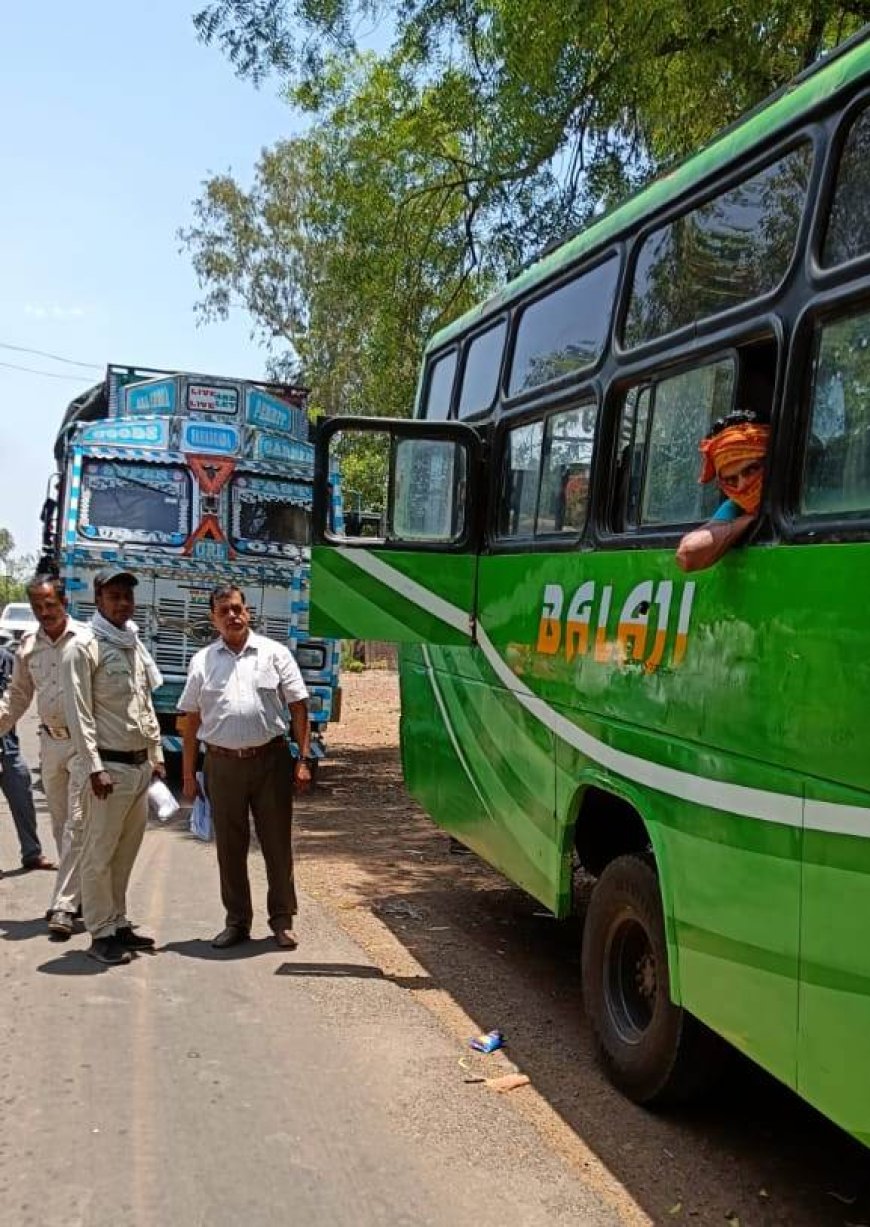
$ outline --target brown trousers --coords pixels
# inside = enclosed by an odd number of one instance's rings
[[[291,927],[297,908],[294,880],[292,834],[293,758],[285,742],[276,742],[261,755],[251,758],[235,759],[206,752],[204,777],[212,815],[220,876],[221,897],[226,913],[226,925],[250,931],[253,913],[247,863],[250,841],[249,811],[253,815],[255,831],[264,857],[268,882],[267,907],[270,927],[274,930]]]

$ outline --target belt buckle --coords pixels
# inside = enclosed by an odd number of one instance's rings
[[[70,740],[70,733],[68,729],[47,725],[43,725],[46,731],[53,740]]]

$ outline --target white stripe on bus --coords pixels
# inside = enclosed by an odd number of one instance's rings
[[[471,616],[439,597],[429,590],[364,550],[358,551],[337,546],[337,553],[439,620],[453,627],[471,638]]]
[[[837,834],[870,836],[870,808],[824,801],[804,800],[801,796],[753,788],[699,776],[660,764],[611,747],[586,732],[551,707],[516,676],[506,663],[478,620],[477,638],[484,655],[499,678],[525,709],[562,740],[596,762],[620,775],[678,799],[739,816]],[[340,548],[339,553],[390,588],[453,627],[464,629],[470,627],[470,615],[450,604],[380,560],[362,551]]]
[[[446,706],[437,684],[429,650],[426,646],[422,644],[421,649],[431,686],[449,738],[459,761],[471,785],[488,817],[495,823],[495,818],[475,779],[460,742],[452,726]]]

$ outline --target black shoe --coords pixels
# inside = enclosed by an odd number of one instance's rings
[[[116,930],[114,938],[124,949],[132,951],[143,950],[153,950],[155,946],[155,939],[145,935],[135,933],[132,926],[125,926]]]
[[[61,910],[51,912],[48,922],[48,926],[53,940],[58,941],[68,940],[73,934],[75,930],[75,921],[73,915]]]
[[[225,949],[241,943],[249,939],[249,931],[244,929],[233,926],[227,926],[211,942],[212,947],[218,949]]]
[[[130,952],[121,945],[114,936],[102,938],[94,938],[87,954],[97,961],[107,965],[122,965],[130,962],[132,957]]]

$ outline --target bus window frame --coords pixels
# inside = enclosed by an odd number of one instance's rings
[[[459,347],[460,351],[458,361],[449,420],[467,424],[484,421],[502,398],[503,386],[506,375],[506,363],[511,344],[512,326],[512,316],[510,311],[505,309],[490,316],[472,331],[462,337]],[[474,341],[503,323],[505,327],[504,338],[493,396],[485,407],[463,417],[458,414],[469,351]]]
[[[598,382],[588,384],[567,399],[563,397],[555,403],[550,399],[518,413],[502,416],[494,428],[489,457],[490,471],[488,506],[486,510],[486,552],[490,554],[545,553],[577,551],[591,545],[589,538],[594,514],[597,461],[602,435],[602,399],[601,386]],[[540,500],[541,476],[545,456],[546,424],[548,419],[561,413],[587,408],[595,407],[596,421],[590,465],[589,490],[583,527],[576,533],[555,532],[524,537],[499,535],[497,529],[502,487],[502,477],[508,439],[511,432],[520,427],[542,422],[542,445],[535,515],[536,524]]]
[[[799,504],[802,491],[813,403],[813,370],[817,351],[815,343],[816,328],[856,314],[870,314],[870,295],[866,286],[861,289],[853,283],[837,287],[807,303],[797,319],[791,338],[787,383],[783,400],[796,406],[796,411],[784,426],[781,447],[784,463],[773,466],[773,493],[774,523],[784,542],[795,545],[807,545],[870,541],[870,510],[842,516],[824,516],[799,512]],[[776,447],[779,440],[775,437],[771,446]]]
[[[788,285],[803,268],[809,228],[815,220],[815,209],[810,203],[819,196],[814,187],[822,171],[819,149],[821,141],[818,125],[804,118],[797,127],[778,134],[775,139],[762,145],[738,167],[733,167],[730,174],[721,175],[696,186],[694,190],[648,220],[646,224],[626,240],[628,251],[619,309],[612,331],[612,355],[620,361],[640,361],[689,341],[705,341],[708,337],[767,313],[787,292]],[[809,144],[811,151],[811,163],[805,200],[790,259],[781,279],[764,294],[632,346],[624,345],[623,338],[639,256],[646,240],[654,233],[743,182],[789,154],[801,144]]]
[[[810,239],[807,245],[807,278],[813,284],[821,288],[842,284],[870,269],[870,249],[864,254],[838,264],[827,266],[821,262],[836,191],[842,154],[854,124],[861,112],[870,113],[870,87],[855,95],[841,112],[837,111],[818,121],[820,138],[826,145],[820,188],[816,194]]]
[[[421,413],[415,420],[436,424],[440,422],[447,422],[455,420],[456,400],[458,383],[457,376],[460,369],[461,359],[461,344],[455,337],[445,348],[425,354],[423,363],[422,382],[422,389],[419,402]],[[428,399],[431,389],[432,375],[436,365],[453,352],[456,362],[447,412],[443,418],[432,419],[426,416],[422,411],[428,408]]]
[[[633,529],[617,529],[613,527],[617,486],[619,430],[626,395],[634,387],[651,387],[686,372],[730,358],[734,361],[737,378],[734,385],[733,411],[738,397],[741,346],[757,338],[760,332],[777,345],[777,380],[779,376],[782,351],[782,328],[778,321],[768,318],[760,331],[757,323],[708,347],[683,350],[670,361],[656,364],[648,361],[619,374],[609,385],[602,421],[606,424],[606,438],[600,439],[601,459],[594,509],[594,546],[601,550],[657,549],[674,548],[685,533],[705,521],[689,521],[678,524],[639,526]],[[752,540],[765,539],[765,514],[763,510]],[[777,395],[773,389],[771,426],[775,436]],[[644,482],[646,478],[647,459],[645,455]]]
[[[487,504],[487,441],[480,428],[456,421],[359,417],[336,417],[321,420],[318,424],[315,441],[314,475],[314,501],[312,517],[312,546],[323,545],[353,549],[374,549],[387,551],[444,554],[480,554],[482,539],[482,510]],[[351,537],[336,533],[330,525],[329,508],[329,445],[333,435],[340,433],[378,433],[389,435],[391,448],[390,471],[388,475],[386,519],[389,525],[394,494],[392,479],[396,442],[406,439],[445,439],[466,445],[468,458],[465,530],[460,538],[450,542],[378,537]]]
[[[509,327],[502,367],[501,402],[507,412],[519,411],[531,402],[537,406],[541,397],[558,397],[581,387],[595,378],[614,352],[614,323],[618,316],[623,293],[626,269],[625,239],[609,239],[605,245],[583,254],[553,277],[537,285],[533,293],[514,297],[508,305]],[[618,261],[613,299],[607,330],[601,352],[594,361],[556,379],[536,385],[510,396],[508,392],[509,377],[513,367],[519,326],[525,311],[563,286],[606,262],[610,257]]]

